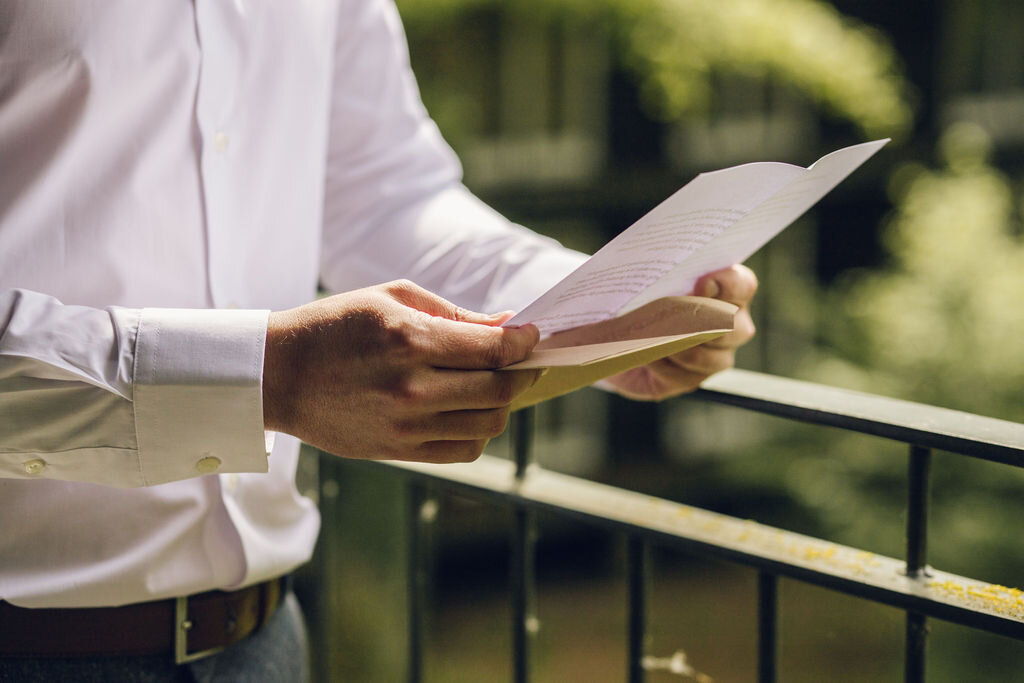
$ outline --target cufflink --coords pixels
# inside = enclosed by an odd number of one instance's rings
[[[195,465],[196,470],[201,474],[212,474],[217,472],[222,464],[220,459],[214,456],[206,456],[197,461]]]

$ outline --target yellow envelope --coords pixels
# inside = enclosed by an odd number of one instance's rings
[[[710,340],[732,331],[737,306],[711,298],[687,296],[660,298],[621,316],[557,333],[541,341],[527,359],[501,369],[508,371],[546,369],[546,371],[531,388],[516,398],[512,405],[514,411],[592,384],[601,379],[647,364]]]

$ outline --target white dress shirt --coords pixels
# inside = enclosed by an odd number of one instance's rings
[[[113,605],[249,584],[289,571],[309,558],[318,529],[317,511],[294,487],[298,443],[280,434],[269,456],[265,447],[260,389],[267,311],[299,305],[315,297],[318,284],[335,292],[406,277],[466,307],[487,312],[520,308],[580,263],[582,257],[503,219],[464,190],[457,161],[422,108],[407,61],[400,21],[390,0],[203,0],[141,4],[135,0],[5,0],[0,7],[0,598],[25,607]]]

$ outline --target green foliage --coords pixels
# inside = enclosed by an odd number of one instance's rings
[[[946,162],[944,169],[932,170],[919,165],[905,166],[894,174],[891,186],[896,206],[883,235],[893,263],[887,268],[854,275],[833,295],[837,310],[845,313],[830,332],[831,342],[846,358],[865,368],[876,391],[1011,420],[1024,420],[1024,406],[1020,400],[1024,377],[1024,317],[1019,315],[1024,289],[1024,245],[1010,181],[987,162],[988,140],[978,128],[962,124],[951,128],[939,143]],[[828,370],[817,375],[826,382],[832,379]],[[854,372],[840,381],[847,384]]]
[[[1011,182],[988,162],[988,139],[976,128],[958,124],[945,133],[939,148],[944,162],[939,169],[911,163],[898,169],[889,184],[895,209],[886,222],[884,238],[891,262],[882,269],[852,273],[824,297],[823,336],[832,351],[815,358],[804,374],[815,381],[1024,422],[1024,317],[1019,314],[1024,297],[1024,236]],[[633,71],[651,115],[668,120],[705,115],[715,108],[715,77],[728,73],[783,84],[869,135],[900,137],[909,131],[912,117],[909,92],[892,45],[872,29],[848,20],[823,0],[398,0],[412,38],[435,40],[475,11],[520,12],[541,22],[552,16],[596,27],[595,36],[610,36],[622,63]],[[797,426],[759,442],[757,457],[721,458],[721,490],[738,499],[788,500],[775,508],[800,519],[770,519],[771,504],[756,512],[759,519],[893,556],[901,554],[906,447],[883,440]],[[943,541],[933,546],[931,561],[940,569],[1017,586],[1024,560],[1012,533],[1024,512],[1024,471],[941,453],[934,464],[932,534]],[[430,80],[445,77],[436,63],[433,74],[419,73],[434,116],[445,113],[472,110],[473,94],[457,81],[435,89]]]
[[[594,22],[614,38],[622,57],[638,79],[649,114],[667,121],[709,112],[714,104],[714,75],[721,73],[772,79],[787,85],[838,116],[860,127],[869,136],[903,136],[908,130],[913,116],[895,52],[884,36],[839,14],[829,3],[818,0],[400,0],[399,4],[411,35],[434,32],[463,13],[491,6],[540,18],[555,14],[572,20]]]
[[[843,18],[830,4],[813,0],[660,0],[649,3],[649,11],[639,14],[627,40],[632,62],[650,101],[665,118],[676,118],[694,111],[706,111],[712,102],[711,78],[716,71],[771,78],[786,84],[840,116],[856,124],[869,136],[891,135],[898,137],[908,131],[911,115],[895,53],[885,38],[870,29]]]
[[[1024,318],[1020,314],[1024,284],[1024,236],[1010,181],[988,163],[989,141],[978,127],[959,123],[948,129],[938,145],[944,165],[936,170],[915,163],[896,170],[889,185],[895,207],[885,226],[884,239],[891,258],[887,267],[850,274],[827,298],[832,309],[825,334],[835,355],[817,361],[810,375],[814,380],[1015,421],[1024,420],[1021,392],[1024,380]],[[1013,532],[1024,512],[1024,470],[942,453],[934,463],[932,535],[942,540],[931,553],[932,562],[942,570],[1018,586],[1024,558]],[[828,459],[795,458],[789,467],[797,478],[814,478],[822,471],[831,472],[834,493],[853,505],[815,507],[818,520],[858,546],[884,530],[891,532],[893,507],[905,482],[903,459],[877,446],[866,450],[860,437],[845,435],[827,444]],[[807,496],[801,486],[789,489],[797,500]],[[856,520],[843,520],[852,511],[861,511]]]

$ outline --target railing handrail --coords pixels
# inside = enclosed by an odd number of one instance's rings
[[[782,417],[883,437],[910,444],[943,450],[1024,468],[1024,424],[918,403],[745,370],[733,369],[713,375],[694,395],[706,400]]]
[[[906,576],[904,561],[770,526],[559,473],[531,465],[523,479],[516,479],[514,462],[485,454],[475,462],[440,466],[420,463],[390,462],[373,464],[400,469],[412,476],[469,496],[480,495],[523,509],[555,511],[613,530],[657,540],[659,545],[674,546],[750,566],[916,612],[1024,640],[1024,598],[1016,590],[936,570],[917,577]]]
[[[391,462],[372,465],[399,471],[409,478],[412,506],[410,544],[410,576],[423,573],[420,539],[428,490],[448,491],[511,507],[515,514],[511,537],[511,577],[513,604],[513,682],[529,681],[530,641],[533,606],[533,529],[535,513],[543,511],[577,519],[610,531],[623,533],[628,541],[629,578],[628,681],[638,683],[645,680],[647,548],[652,543],[746,565],[758,570],[758,681],[769,683],[777,681],[777,581],[780,576],[823,586],[906,611],[904,679],[911,683],[925,681],[927,618],[933,617],[1024,641],[1024,591],[930,569],[927,558],[930,463],[933,448],[1024,468],[1024,424],[744,370],[731,370],[714,376],[695,394],[697,398],[777,416],[895,440],[909,445],[907,479],[906,560],[900,560],[773,527],[551,471],[532,463],[533,409],[524,410],[512,420],[512,460],[485,456],[472,463],[441,466],[418,463]],[[410,583],[410,681],[421,681],[422,594]]]

